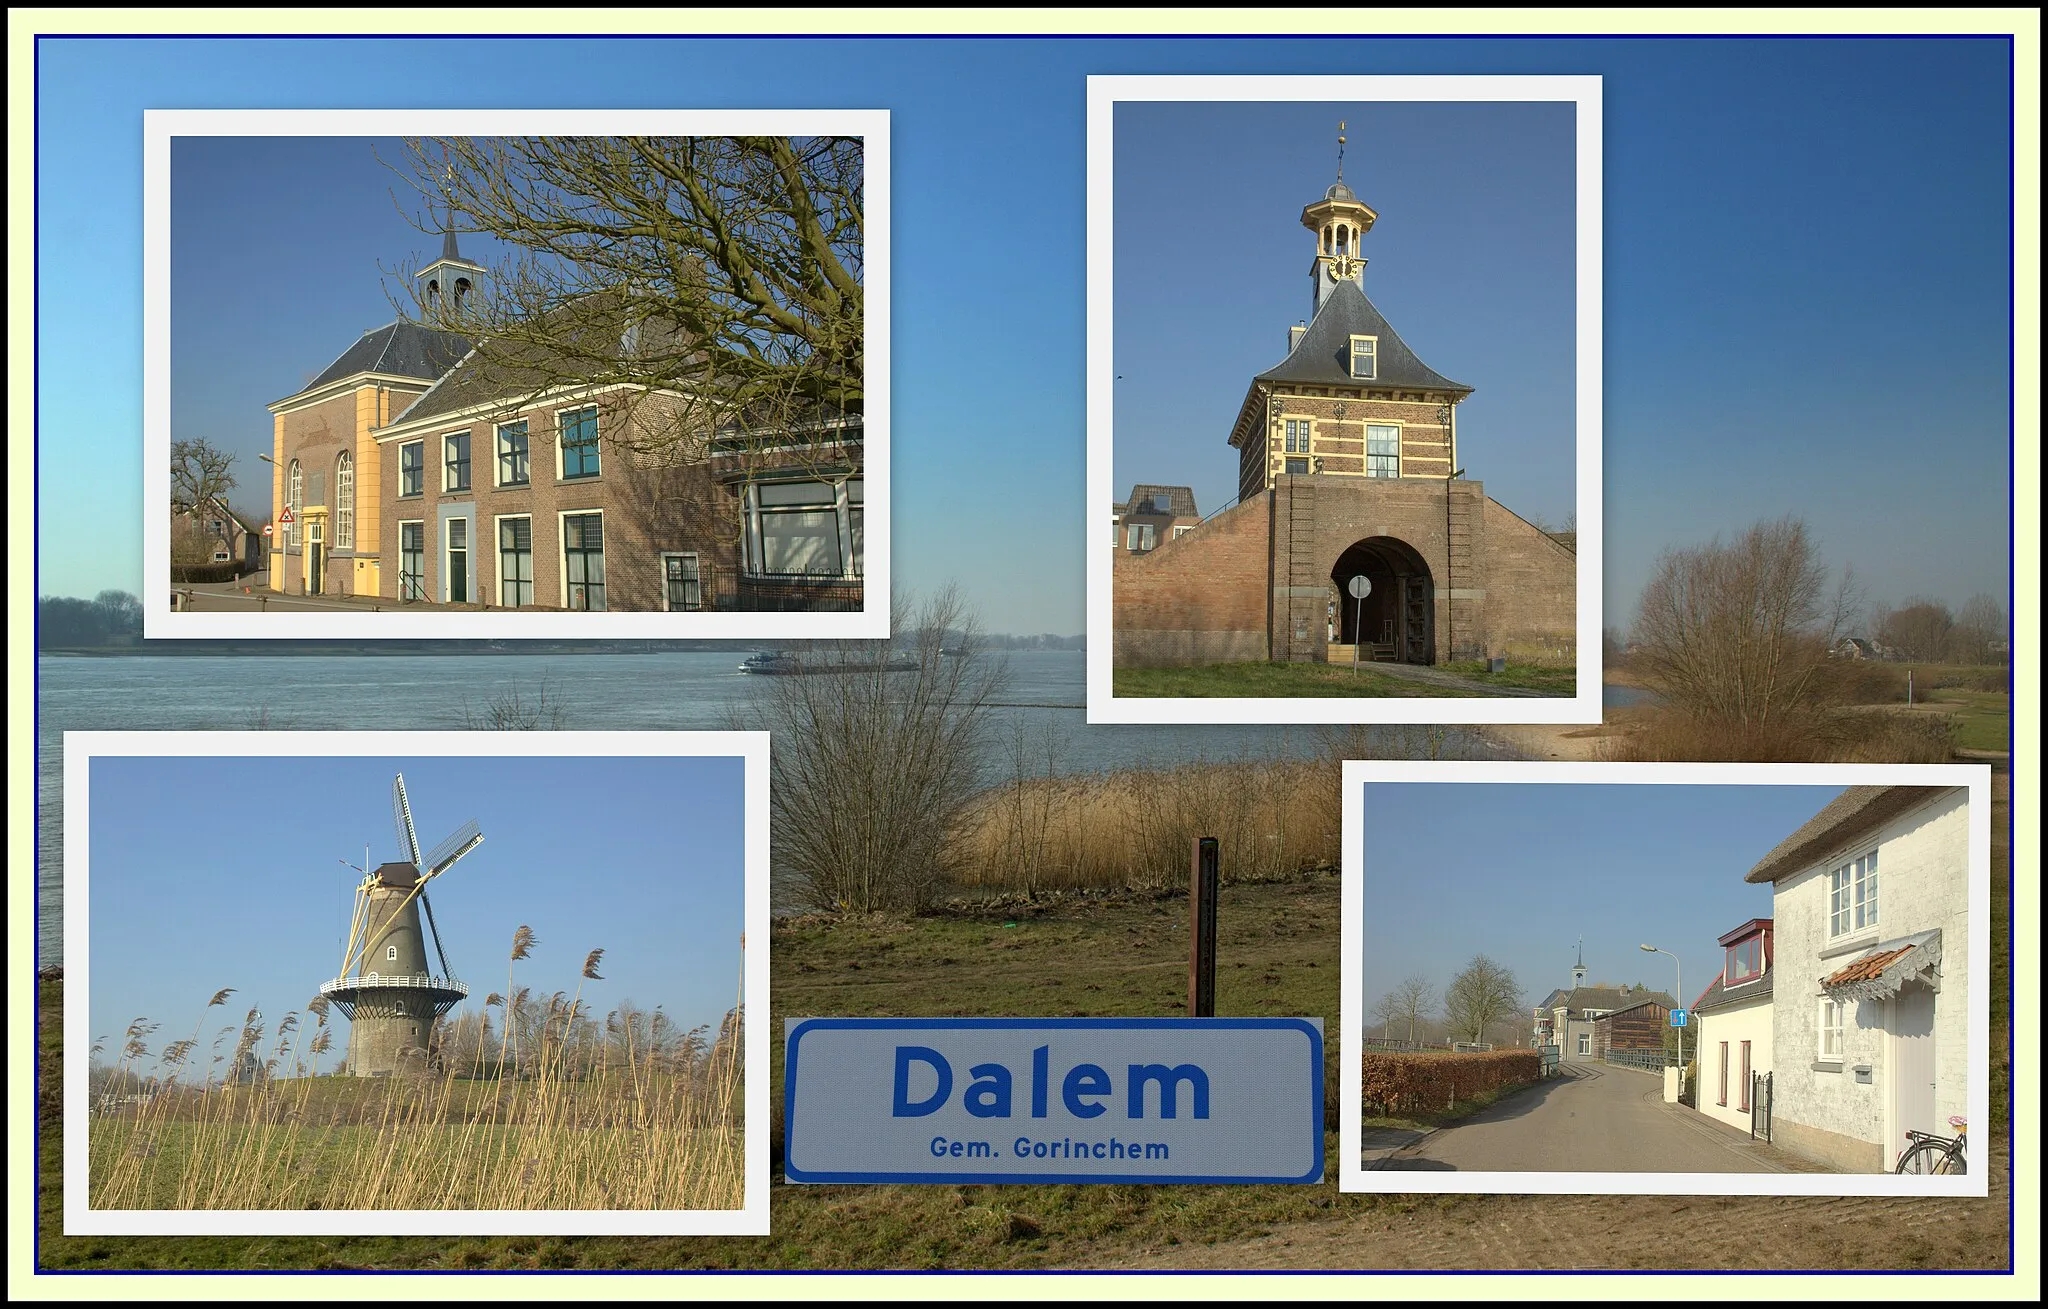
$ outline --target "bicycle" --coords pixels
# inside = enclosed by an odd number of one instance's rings
[[[1965,1146],[1967,1126],[1964,1117],[1952,1116],[1947,1120],[1957,1133],[1952,1139],[1918,1131],[1907,1131],[1909,1145],[1901,1154],[1896,1169],[1898,1174],[1962,1175],[1966,1173]]]

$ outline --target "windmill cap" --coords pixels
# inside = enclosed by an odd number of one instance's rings
[[[413,886],[419,879],[419,870],[415,865],[405,862],[388,862],[379,866],[375,871],[375,879],[382,886],[403,888]]]

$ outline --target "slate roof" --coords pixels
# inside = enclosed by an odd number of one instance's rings
[[[365,333],[301,391],[311,390],[352,375],[369,372],[416,378],[430,382],[439,378],[471,349],[471,340],[457,333],[432,329],[406,319],[400,319]]]
[[[1750,883],[1770,882],[1799,872],[1830,849],[1878,827],[1930,798],[1938,789],[1921,786],[1860,786],[1849,788],[1769,852],[1744,877]]]
[[[1446,378],[1421,362],[1354,281],[1340,280],[1329,293],[1299,343],[1281,364],[1257,376],[1259,382],[1447,391],[1469,395],[1474,388]],[[1373,379],[1352,378],[1349,369],[1350,338],[1354,335],[1377,336],[1376,375]]]
[[[1135,484],[1130,498],[1117,507],[1119,514],[1152,512],[1148,510],[1137,510],[1132,507],[1143,501],[1149,501],[1162,496],[1166,498],[1168,506],[1167,512],[1176,517],[1199,517],[1191,487],[1150,484]]]
[[[1724,979],[1718,978],[1693,1006],[1695,1012],[1746,1003],[1759,999],[1770,999],[1774,989],[1774,970],[1767,969],[1758,979],[1741,984],[1732,990],[1726,987]]]

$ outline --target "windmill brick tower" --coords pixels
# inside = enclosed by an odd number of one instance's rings
[[[474,820],[465,824],[421,859],[402,775],[394,781],[393,808],[401,849],[410,859],[385,863],[368,872],[356,889],[355,907],[341,973],[319,989],[351,1022],[347,1071],[361,1078],[425,1069],[435,1023],[469,994],[446,961],[425,886],[476,847],[484,839]],[[441,971],[433,972],[425,949],[429,933]]]

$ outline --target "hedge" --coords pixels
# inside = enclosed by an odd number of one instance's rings
[[[1369,1053],[1364,1056],[1363,1100],[1390,1112],[1439,1110],[1484,1092],[1535,1081],[1540,1077],[1541,1055],[1534,1049],[1477,1053]]]
[[[231,581],[241,575],[239,563],[232,562],[182,565],[172,564],[172,583],[177,584],[207,584]]]

